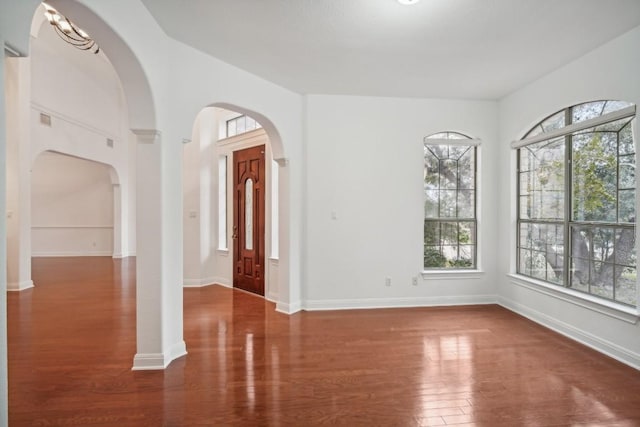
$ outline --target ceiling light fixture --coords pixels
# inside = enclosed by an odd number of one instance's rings
[[[45,9],[45,16],[50,24],[51,24],[60,38],[69,44],[81,50],[91,51],[95,54],[98,54],[100,50],[96,42],[83,30],[77,26],[51,6],[45,3],[42,3]]]
[[[397,0],[398,2],[399,3],[403,5],[411,5],[415,4],[419,2],[419,0]]]

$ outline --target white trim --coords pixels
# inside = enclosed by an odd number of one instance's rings
[[[23,55],[16,49],[12,47],[6,43],[4,43],[4,50],[8,57],[22,57],[26,55]]]
[[[268,259],[271,264],[275,266],[279,265],[279,258],[275,257],[269,257]]]
[[[422,279],[430,281],[434,280],[473,279],[480,279],[484,276],[485,272],[480,270],[425,270],[421,272]]]
[[[636,112],[636,106],[632,105],[623,109],[608,113],[595,118],[571,124],[567,126],[548,132],[539,134],[535,136],[511,142],[511,148],[515,149],[536,143],[566,135],[582,130],[594,127],[603,124],[622,119],[635,116]]]
[[[266,131],[261,127],[250,131],[235,135],[234,136],[220,139],[217,141],[219,145],[228,145],[241,142],[245,143],[258,141],[268,137]],[[232,118],[228,120],[233,120]]]
[[[229,254],[229,249],[216,249],[216,251],[219,255],[224,256],[228,256]]]
[[[135,134],[137,138],[138,143],[148,144],[152,144],[160,141],[161,137],[161,131],[154,129],[131,129],[131,132]]]
[[[185,341],[180,341],[170,348],[166,354],[160,353],[137,353],[134,358],[132,370],[163,370],[174,360],[187,354]]]
[[[112,229],[115,227],[112,225],[32,225],[31,228],[34,229]]]
[[[277,303],[277,293],[270,290],[269,291],[267,295],[265,295],[265,298],[269,301],[273,303]]]
[[[36,111],[40,113],[44,113],[59,120],[61,120],[67,123],[84,129],[94,133],[95,134],[111,139],[115,142],[117,142],[120,140],[115,135],[106,130],[98,128],[87,123],[83,122],[65,114],[49,108],[36,102],[32,101],[31,104],[31,109]]]
[[[640,370],[640,355],[611,342],[561,321],[504,297],[499,297],[498,304],[507,309],[531,320],[560,334],[615,359],[636,369]]]
[[[496,304],[496,295],[469,295],[466,296],[415,297],[378,298],[321,300],[307,300],[304,304],[304,309],[308,311],[325,310],[364,309],[391,308],[423,307],[442,306],[471,305],[477,305]]]
[[[34,284],[32,280],[25,280],[27,281],[15,282],[8,282],[7,285],[7,291],[10,292],[17,292],[32,288],[34,287]]]
[[[276,311],[285,314],[289,315],[294,314],[302,310],[302,305],[299,301],[295,303],[289,303],[291,304],[280,302],[276,302]]]
[[[548,296],[567,302],[610,317],[632,324],[637,324],[640,317],[640,311],[632,307],[629,307],[609,301],[603,300],[593,296],[560,286],[551,284],[516,274],[508,274],[511,283]]]
[[[467,146],[474,146],[476,147],[481,145],[481,140],[477,139],[463,138],[465,139],[455,138],[457,139],[437,138],[432,138],[424,137],[424,145],[444,145]]]
[[[112,251],[97,251],[93,252],[83,251],[49,251],[41,252],[33,251],[31,257],[68,257],[101,256],[105,256],[112,257],[113,253]]]
[[[219,285],[225,287],[231,287],[228,282],[226,278],[217,277],[212,277],[197,279],[183,279],[183,287],[188,288],[195,288],[208,286],[215,285]]]

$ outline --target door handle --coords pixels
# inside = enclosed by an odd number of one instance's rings
[[[234,226],[233,231],[232,239],[237,239],[238,236],[237,231],[237,226]]]

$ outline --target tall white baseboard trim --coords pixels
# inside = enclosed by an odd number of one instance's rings
[[[163,370],[174,360],[187,354],[186,346],[183,340],[172,347],[165,353],[139,353],[134,356],[134,360],[132,370]]]
[[[302,306],[300,302],[293,303],[289,304],[288,303],[276,302],[276,311],[284,314],[288,314],[289,315],[294,314],[302,310]]]
[[[183,279],[183,287],[203,287],[211,285],[220,285],[224,287],[233,287],[229,283],[227,279],[218,277],[208,277],[210,278],[192,279]]]
[[[362,309],[389,308],[444,306],[467,305],[476,305],[495,304],[497,300],[495,295],[472,295],[468,296],[450,296],[428,297],[375,298],[354,299],[332,300],[306,300],[303,305],[304,310],[310,311],[329,310]]]
[[[50,252],[33,252],[31,257],[73,257],[96,256],[108,256],[112,257],[113,253],[110,251],[96,251],[92,252],[84,251],[77,251],[59,252],[54,251]]]
[[[22,291],[34,287],[34,284],[32,280],[25,280],[27,281],[15,282],[8,282],[7,285],[7,291],[13,292]]]
[[[509,299],[502,297],[498,297],[498,304],[509,310],[514,312],[573,340],[615,359],[636,369],[640,370],[640,354],[634,352],[580,329],[533,309]]]

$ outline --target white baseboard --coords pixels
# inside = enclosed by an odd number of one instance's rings
[[[74,257],[97,256],[108,256],[110,257],[114,254],[110,251],[97,251],[93,252],[83,251],[64,251],[56,252],[58,251],[46,252],[36,252],[32,252],[32,257]]]
[[[608,341],[576,327],[509,299],[502,297],[498,297],[498,304],[509,310],[529,319],[562,335],[615,359],[636,369],[640,370],[640,354],[633,352],[614,343]]]
[[[298,301],[299,302],[292,303],[288,303],[276,302],[276,311],[284,314],[288,314],[289,315],[294,314],[302,310],[302,306],[300,302]]]
[[[353,299],[331,300],[308,300],[304,302],[303,309],[307,311],[332,310],[359,309],[391,308],[414,307],[446,306],[465,305],[476,305],[495,304],[497,300],[495,295],[471,295],[467,296],[451,296],[429,297],[412,297],[390,298],[375,298]]]
[[[229,283],[227,279],[218,277],[208,277],[210,278],[192,279],[183,279],[183,287],[203,287],[213,285],[220,285],[224,287],[233,287]]]
[[[7,285],[7,291],[13,292],[22,291],[34,287],[34,284],[32,280],[25,280],[27,281],[15,282],[8,282]]]
[[[135,355],[132,370],[163,370],[174,360],[187,354],[185,341],[181,341],[173,346],[165,353],[139,353]]]

